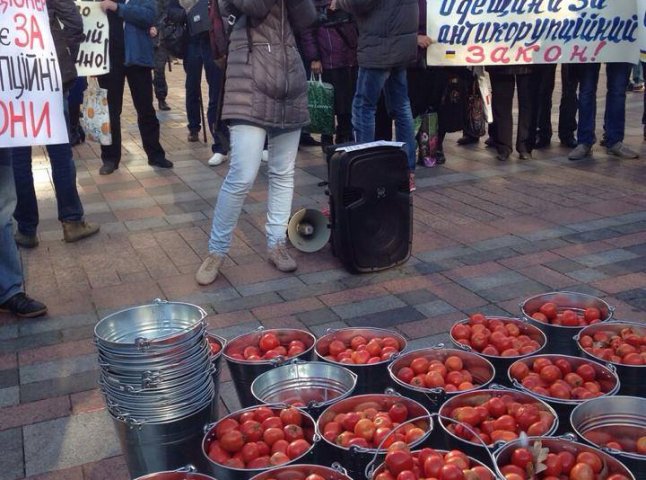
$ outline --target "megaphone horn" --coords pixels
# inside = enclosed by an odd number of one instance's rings
[[[330,238],[331,232],[328,227],[329,221],[327,216],[319,210],[313,209],[301,209],[294,214],[291,218],[288,225],[288,237],[293,246],[299,250],[308,253],[315,252],[323,248],[328,242]]]

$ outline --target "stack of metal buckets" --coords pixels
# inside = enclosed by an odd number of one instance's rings
[[[110,413],[114,421],[131,476],[138,477],[147,473],[174,469],[190,463],[195,464],[201,462],[200,449],[204,426],[209,423],[214,395],[210,347],[206,338],[205,323],[206,312],[198,306],[157,300],[150,304],[121,311],[104,318],[95,326],[95,336],[101,369],[99,381]]]

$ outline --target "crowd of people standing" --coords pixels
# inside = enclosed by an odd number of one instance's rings
[[[262,161],[266,161],[269,183],[266,230],[269,262],[282,271],[293,271],[298,267],[286,248],[286,228],[291,211],[296,157],[299,146],[326,146],[354,141],[361,143],[393,137],[403,143],[408,158],[410,191],[414,191],[417,160],[415,117],[428,112],[438,113],[437,165],[446,161],[442,146],[446,133],[464,130],[459,146],[480,142],[480,135],[466,129],[466,100],[482,72],[472,68],[427,66],[426,50],[434,41],[426,33],[426,0],[220,0],[219,6],[232,30],[226,65],[215,62],[209,31],[188,33],[180,53],[184,70],[188,142],[197,142],[202,128],[212,135],[210,166],[231,162],[215,206],[208,255],[196,274],[196,281],[205,286],[215,281],[227,252],[246,196],[252,187]],[[101,147],[100,175],[109,175],[119,169],[122,154],[121,116],[127,80],[148,165],[163,169],[174,168],[160,142],[160,126],[153,100],[162,111],[171,110],[165,72],[170,58],[160,38],[162,22],[186,23],[190,11],[203,0],[101,0],[100,7],[107,13],[110,33],[110,71],[98,79],[107,92],[112,143]],[[489,124],[487,146],[496,149],[498,161],[508,161],[515,149],[520,160],[530,160],[534,150],[549,147],[552,141],[552,103],[557,65],[486,66],[491,84],[493,122]],[[62,76],[70,142],[47,147],[64,241],[74,242],[98,233],[100,226],[86,221],[77,189],[72,146],[85,140],[79,125],[79,93],[86,83],[76,75],[75,58],[83,38],[82,21],[73,0],[46,0]],[[0,246],[0,310],[26,317],[43,315],[47,307],[25,295],[16,245],[29,249],[37,246],[38,209],[31,170],[31,147],[0,150]],[[597,140],[595,125],[600,64],[564,64],[560,68],[562,91],[557,132],[561,144],[571,150],[567,158],[575,162],[590,156]],[[626,160],[639,155],[624,144],[626,91],[643,91],[643,79],[630,63],[609,63],[605,65],[607,82],[602,144],[608,154]],[[307,78],[313,74],[334,87],[335,131],[316,140],[308,132]],[[208,86],[207,125],[202,124],[200,110],[203,72]],[[513,93],[517,92],[518,118],[513,120]],[[464,99],[456,111],[456,94]],[[14,234],[11,217],[18,223]]]

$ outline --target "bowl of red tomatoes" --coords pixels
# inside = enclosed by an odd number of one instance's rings
[[[240,403],[244,407],[255,405],[257,401],[251,391],[252,382],[260,375],[293,359],[307,361],[312,359],[315,337],[307,331],[296,329],[264,329],[260,329],[241,335],[229,341],[223,350]]]
[[[646,324],[613,321],[590,326],[583,329],[574,337],[578,346],[585,356],[600,362],[609,362],[615,367],[621,380],[620,394],[625,395],[646,396]]]
[[[295,407],[289,407],[269,405],[258,405],[234,412],[206,428],[206,432],[202,442],[202,452],[209,469],[209,473],[219,480],[246,480],[271,468],[311,460],[317,441],[315,434],[315,422],[309,414]]]
[[[278,467],[272,469],[254,476],[251,480],[352,480],[337,462],[330,467],[319,465],[312,465],[300,464]]]
[[[402,335],[387,329],[363,327],[353,328],[351,327],[330,331],[318,339],[315,346],[316,356],[322,361],[342,366],[358,375],[354,394],[377,393],[382,393],[390,384],[388,377],[387,367],[406,347],[407,342]]]
[[[568,355],[578,355],[578,349],[571,337],[584,327],[609,320],[613,317],[614,308],[600,298],[591,295],[575,292],[560,291],[536,295],[525,300],[520,306],[523,317],[543,331],[549,340],[544,352]]]
[[[505,445],[495,453],[495,467],[500,478],[507,480],[550,480],[558,478],[565,478],[571,480],[636,480],[634,476],[626,465],[610,455],[596,448],[576,442],[572,436],[562,437],[531,437],[515,440]]]
[[[573,430],[581,440],[603,450],[621,460],[635,475],[638,480],[646,480],[646,397],[615,396],[613,397],[593,399],[578,406],[574,409],[570,417],[570,421]]]
[[[516,318],[493,316],[486,316],[480,313],[474,313],[469,318],[455,323],[450,330],[451,341],[459,348],[465,348],[484,357],[492,363],[497,371],[494,380],[498,383],[507,383],[506,372],[509,366],[517,359],[540,353],[545,347],[547,339],[542,330],[526,321]]]

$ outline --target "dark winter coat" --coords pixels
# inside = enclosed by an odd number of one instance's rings
[[[75,80],[77,76],[77,72],[75,64],[80,45],[84,41],[83,24],[82,18],[76,5],[73,0],[46,0],[47,8],[49,16],[51,33],[55,46],[63,84],[71,86],[71,82]]]
[[[307,85],[304,67],[295,43],[294,30],[299,32],[312,25],[317,18],[312,0],[220,0],[221,12],[229,12],[229,5],[233,5],[244,15],[236,24],[230,38],[222,116],[224,120],[240,120],[265,127],[298,128],[309,124],[307,100]]]
[[[318,25],[307,29],[302,33],[300,45],[304,56],[308,61],[321,61],[325,70],[346,67],[352,67],[357,65],[357,57],[356,52],[358,41],[358,32],[355,22],[346,22],[330,26]],[[330,0],[326,0],[317,4],[317,11],[325,10],[330,3]]]
[[[337,0],[337,6],[353,14],[359,29],[359,38],[357,55],[359,67],[385,69],[408,66],[415,63],[417,52],[417,40],[419,17],[418,0]]]
[[[119,4],[116,12],[108,11],[108,17],[110,32],[110,54],[111,62],[123,62],[127,66],[140,66],[154,68],[154,49],[153,40],[149,34],[150,27],[154,25],[157,10],[155,0],[131,0],[127,3],[123,0],[115,0]]]

